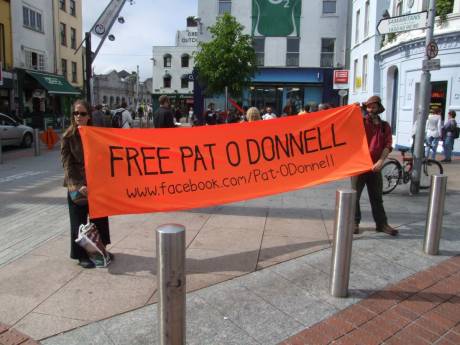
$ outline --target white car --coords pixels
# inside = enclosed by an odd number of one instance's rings
[[[33,140],[33,130],[31,127],[23,125],[19,123],[7,115],[0,113],[0,136],[2,140],[2,146],[16,146],[31,147]]]

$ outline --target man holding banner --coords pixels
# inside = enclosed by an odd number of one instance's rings
[[[360,197],[365,186],[367,186],[368,193],[374,220],[376,224],[376,232],[384,232],[392,236],[399,234],[397,230],[388,225],[387,218],[384,208],[382,195],[383,183],[380,170],[381,170],[385,160],[392,149],[392,133],[388,122],[381,120],[379,114],[386,110],[381,103],[380,97],[376,96],[372,96],[363,104],[367,113],[364,119],[364,125],[373,166],[372,171],[366,172],[352,177],[352,188],[357,191],[357,195],[355,219],[355,228],[354,233],[359,235],[359,225],[361,218],[360,201]]]

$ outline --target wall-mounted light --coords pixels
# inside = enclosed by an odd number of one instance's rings
[[[117,19],[120,24],[124,24],[125,22],[125,21],[124,17],[120,16],[121,17],[117,17],[119,18]]]
[[[109,40],[111,41],[115,41],[115,36],[112,34],[111,33],[108,37]]]

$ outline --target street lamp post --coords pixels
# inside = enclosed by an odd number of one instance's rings
[[[425,128],[429,110],[431,96],[431,82],[430,84],[431,76],[430,71],[424,68],[421,78],[420,87],[420,108],[417,121],[416,132],[414,143],[414,161],[413,170],[411,178],[410,191],[411,194],[419,194],[422,163],[424,155],[424,150]],[[435,0],[430,0],[429,4],[428,25],[426,31],[426,38],[425,47],[429,46],[433,39],[433,34],[436,11]],[[424,61],[428,61],[431,57],[429,55],[428,49],[425,49],[425,57]]]
[[[85,40],[86,44],[85,51],[85,68],[86,74],[85,72],[86,77],[85,84],[86,95],[86,99],[89,104],[92,104],[91,86],[92,70],[92,59],[91,38],[91,33],[86,31],[85,36]]]

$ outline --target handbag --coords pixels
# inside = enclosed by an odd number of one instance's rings
[[[77,239],[75,241],[78,245],[82,247],[87,253],[90,260],[94,263],[96,267],[107,267],[111,261],[109,253],[106,249],[105,245],[102,242],[100,234],[95,224],[88,219],[87,224],[80,225]]]
[[[85,206],[88,204],[88,200],[87,196],[83,195],[82,193],[77,190],[78,191],[69,191],[69,195],[72,202],[77,205],[80,206]]]

